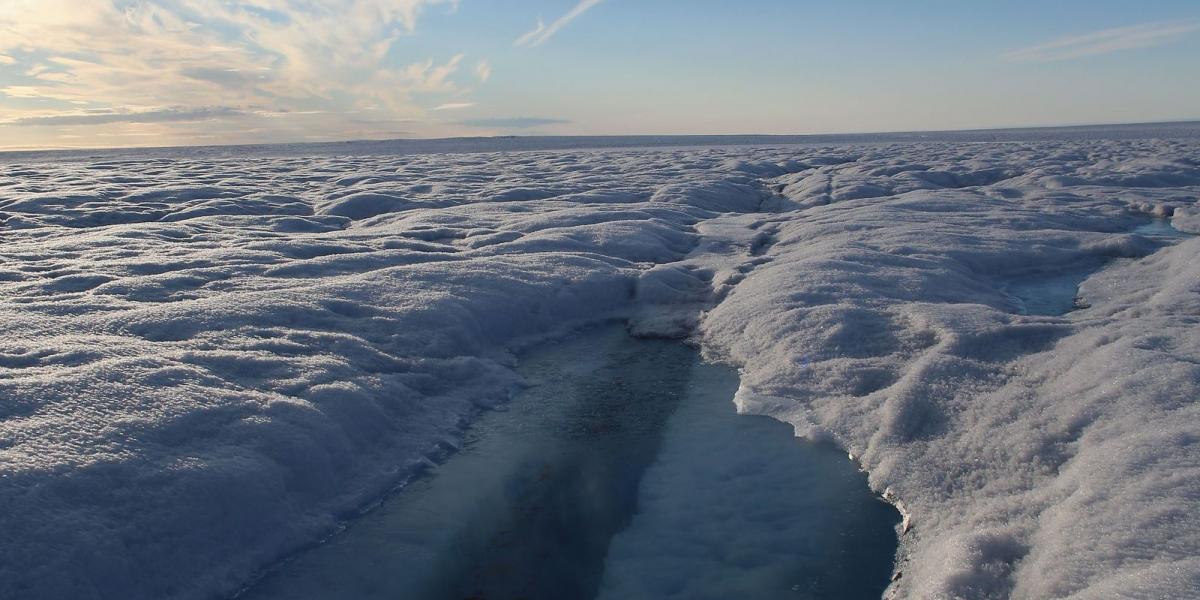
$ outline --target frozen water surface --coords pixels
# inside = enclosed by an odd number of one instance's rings
[[[1062,315],[1080,307],[1077,298],[1079,285],[1100,267],[1100,265],[1088,265],[1070,270],[1062,273],[1034,276],[1012,283],[1007,290],[1017,300],[1022,314],[1051,316]]]
[[[632,339],[614,325],[530,353],[519,370],[533,385],[500,410],[481,416],[469,430],[464,447],[441,466],[350,525],[345,532],[283,564],[243,595],[250,600],[313,598],[467,598],[518,599],[605,598],[878,598],[889,581],[896,544],[897,511],[870,493],[865,478],[840,450],[797,440],[790,426],[768,418],[736,415],[731,401],[739,383],[733,369],[698,361],[695,351],[677,342]]]
[[[1166,240],[1175,241],[1194,235],[1181,231],[1173,226],[1170,220],[1166,219],[1156,218],[1147,223],[1140,225],[1133,229],[1133,233],[1149,237]]]

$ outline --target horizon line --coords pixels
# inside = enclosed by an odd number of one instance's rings
[[[669,134],[644,133],[634,134],[513,134],[441,137],[361,138],[302,141],[287,141],[252,143],[157,145],[135,146],[90,146],[0,147],[0,155],[63,152],[61,153],[105,151],[159,150],[279,147],[293,146],[403,142],[448,142],[472,140],[531,139],[602,139],[625,138],[814,138],[892,136],[934,134],[975,133],[1111,127],[1163,126],[1174,125],[1200,125],[1200,117],[1191,118],[1147,121],[1042,124],[944,129],[883,130],[877,131],[813,133],[703,133]]]

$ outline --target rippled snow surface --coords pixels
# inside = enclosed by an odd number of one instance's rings
[[[0,531],[0,598],[206,598],[239,590],[257,570],[335,530],[341,520],[460,446],[465,425],[521,388],[514,352],[602,319],[626,318],[637,335],[694,338],[707,353],[741,367],[738,410],[791,423],[800,434],[844,447],[908,517],[892,594],[901,597],[1188,597],[1200,579],[1200,416],[1199,241],[1192,236],[1165,242],[1132,230],[1154,216],[1185,232],[1200,233],[1200,127],[1057,130],[1051,135],[855,139],[855,143],[790,145],[759,139],[751,146],[587,150],[586,140],[549,150],[510,141],[504,152],[468,152],[469,144],[422,154],[385,145],[0,155]],[[1011,283],[1087,263],[1100,266],[1078,284],[1079,309],[1060,315],[1032,315],[1010,291]],[[658,139],[618,145],[667,145]]]

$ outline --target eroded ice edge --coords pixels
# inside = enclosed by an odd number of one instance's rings
[[[188,151],[6,156],[0,193],[0,598],[206,598],[238,590],[259,568],[336,530],[338,523],[460,444],[464,425],[520,388],[512,352],[599,319],[627,318],[637,333],[694,337],[707,352],[742,368],[737,409],[791,423],[803,435],[840,444],[909,518],[892,594],[901,597],[1188,597],[1200,579],[1198,408],[1200,240],[1133,233],[1155,216],[1186,232],[1200,232],[1200,144],[1195,125],[1110,140],[1090,129],[1033,142],[967,143],[932,136],[921,142],[794,146],[413,155]],[[1035,315],[1011,286],[1081,265],[1100,265],[1081,281],[1069,312]]]

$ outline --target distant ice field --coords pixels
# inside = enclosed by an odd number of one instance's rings
[[[971,143],[1140,139],[1183,138],[1200,138],[1200,121],[1139,124],[1091,125],[943,131],[841,134],[775,135],[653,135],[623,136],[509,136],[426,139],[403,139],[254,145],[18,151],[0,151],[0,158],[11,161],[46,160],[92,160],[117,157],[210,157],[353,155],[390,155],[535,151],[700,148],[731,146],[771,147],[805,145],[906,143],[911,142],[952,142]]]
[[[868,472],[871,486],[907,515],[893,598],[1194,597],[1200,581],[1200,240],[1184,234],[1200,233],[1200,124],[1167,124],[829,139],[523,138],[270,147],[51,152],[0,155],[0,529],[0,598],[213,598],[231,594],[267,564],[336,530],[338,523],[459,446],[465,425],[522,389],[515,353],[600,320],[625,319],[634,335],[691,338],[710,357],[740,368],[737,410],[787,421],[802,436],[838,443]]]

